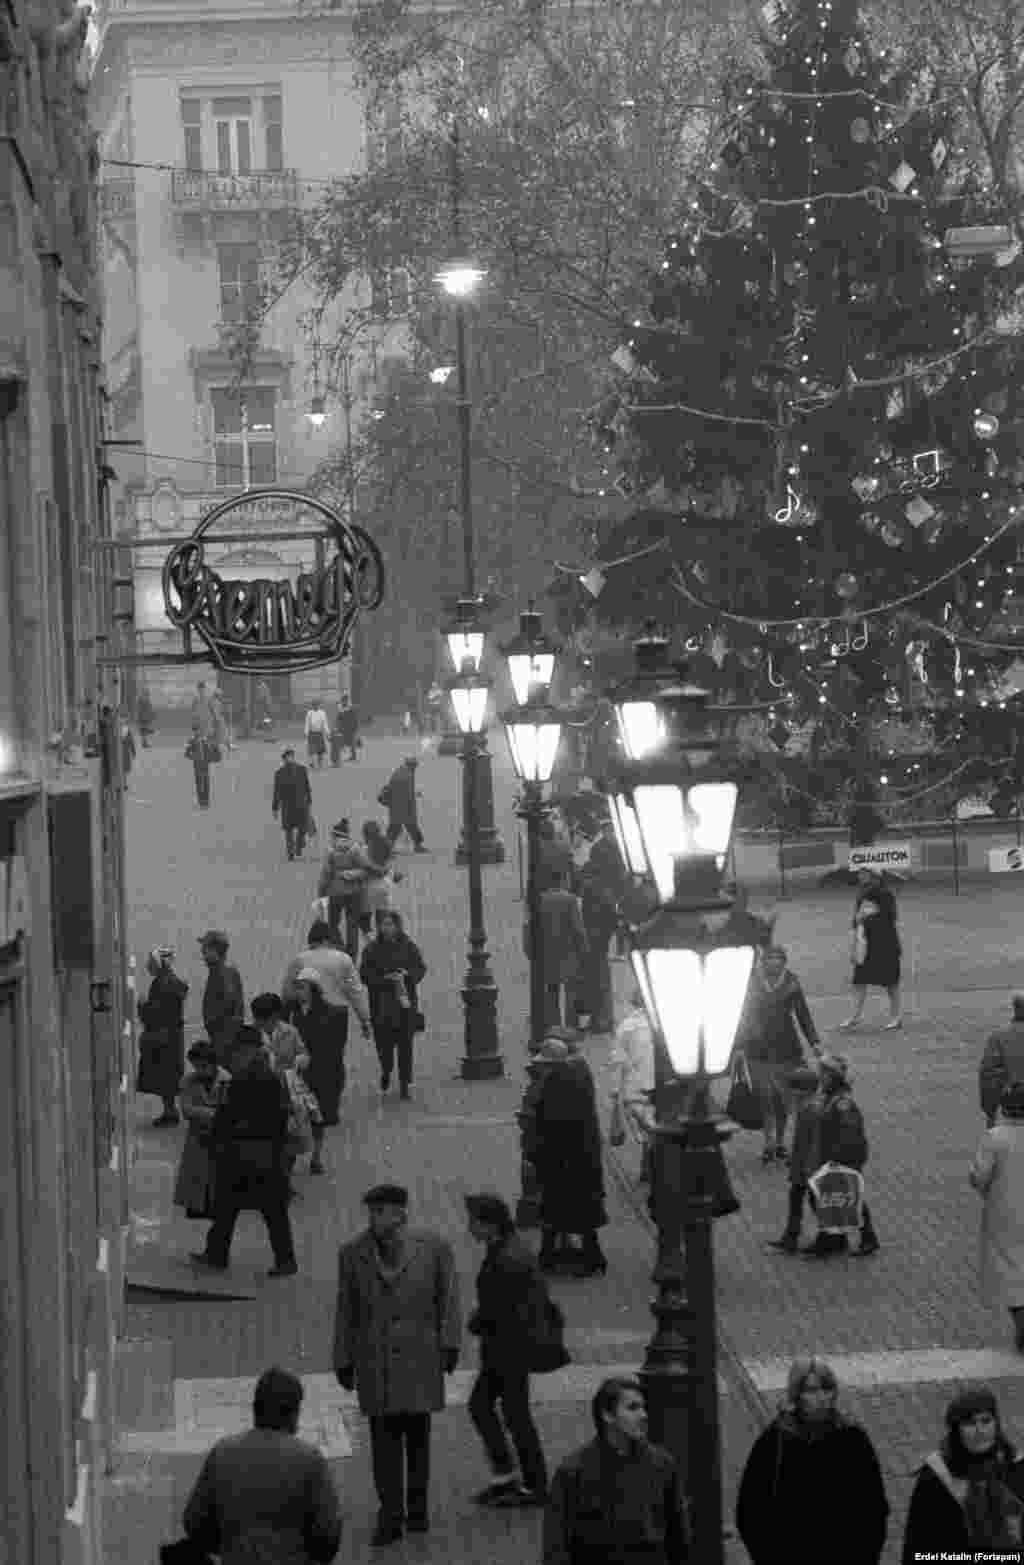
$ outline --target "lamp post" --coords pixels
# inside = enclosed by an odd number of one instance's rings
[[[469,890],[469,956],[463,990],[465,1051],[460,1072],[464,1080],[494,1079],[504,1074],[504,1063],[498,1048],[497,1023],[497,989],[490,966],[484,923],[481,863],[478,847],[477,789],[475,785],[475,764],[485,725],[489,684],[474,667],[471,655],[466,657],[460,673],[449,682],[450,697],[463,742],[464,781],[464,823],[470,850],[467,858]]]
[[[486,748],[486,733],[481,733],[472,752],[463,744],[461,751],[463,766],[463,796],[462,829],[455,857],[456,865],[468,865],[474,854],[480,864],[504,863],[504,848],[495,825],[490,756]],[[480,674],[486,636],[479,624],[480,600],[460,597],[455,604],[455,618],[444,633],[455,674],[459,673],[469,662],[476,674]],[[475,820],[475,832],[471,835],[469,827],[470,818]]]
[[[631,962],[652,1028],[657,1049],[652,1204],[658,1235],[652,1307],[656,1325],[642,1369],[653,1439],[669,1448],[678,1461],[694,1522],[695,1556],[707,1565],[723,1562],[720,1425],[717,1378],[717,1341],[712,1226],[715,1216],[738,1209],[721,1151],[730,1130],[710,1107],[710,1081],[728,1070],[754,957],[753,948],[733,939],[723,921],[733,902],[720,891],[737,800],[737,788],[718,766],[717,746],[706,730],[706,693],[678,683],[658,686],[652,678],[644,691],[625,692],[631,700],[644,693],[657,711],[643,715],[638,741],[657,733],[656,742],[636,745],[644,754],[614,780],[610,797],[627,868],[643,865],[655,884],[660,905],[653,918],[631,932]]]

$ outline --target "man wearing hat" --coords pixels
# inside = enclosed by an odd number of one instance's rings
[[[204,1028],[217,1053],[218,1064],[230,1069],[232,1048],[237,1030],[244,1022],[245,1012],[243,987],[238,969],[226,961],[229,944],[228,936],[221,930],[208,930],[198,941],[202,958],[208,969],[208,977],[203,996],[202,1009]]]
[[[383,1183],[367,1191],[368,1230],[340,1248],[333,1362],[340,1386],[358,1393],[359,1407],[369,1420],[373,1473],[379,1508],[374,1545],[396,1543],[405,1531],[423,1533],[429,1530],[428,1498],[431,1414],[445,1406],[444,1377],[456,1369],[462,1333],[458,1280],[451,1244],[436,1234],[407,1229],[408,1192],[401,1186]]]
[[[378,802],[388,809],[389,817],[387,836],[393,847],[404,828],[412,841],[416,852],[427,852],[418,820],[416,780],[417,758],[410,755],[397,767],[378,796]]]
[[[368,880],[381,878],[385,873],[352,837],[349,819],[343,816],[331,830],[331,845],[322,866],[318,882],[317,896],[327,900],[329,926],[333,937],[340,940],[342,917],[345,923],[344,945],[349,956],[355,961],[359,948],[359,914],[363,904],[364,891]]]
[[[289,748],[282,753],[282,765],[275,771],[272,801],[272,815],[279,818],[284,834],[288,861],[301,858],[310,824],[312,797],[308,769],[295,761],[295,749]]]

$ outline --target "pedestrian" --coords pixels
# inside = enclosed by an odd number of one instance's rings
[[[285,1019],[283,1002],[280,996],[270,991],[256,996],[249,1004],[254,1026],[260,1031],[264,1048],[273,1067],[278,1072],[305,1067],[308,1063],[308,1056],[302,1039],[297,1029]]]
[[[822,1165],[833,1163],[861,1172],[868,1160],[868,1145],[862,1113],[852,1096],[848,1061],[842,1056],[829,1054],[819,1061],[821,1102],[821,1111],[818,1129],[818,1144]],[[845,1234],[819,1232],[814,1242],[800,1253],[807,1258],[823,1258],[848,1252],[849,1242]],[[864,1257],[876,1254],[880,1247],[867,1201],[861,1202],[860,1243],[856,1255]]]
[[[1024,1081],[1024,994],[1015,994],[1012,999],[1012,1019],[1010,1025],[994,1032],[987,1041],[978,1071],[980,1106],[989,1126],[994,1125],[1004,1090],[1014,1082]]]
[[[569,890],[565,875],[553,875],[550,886],[539,897],[539,925],[541,948],[538,953],[532,952],[531,924],[527,922],[522,933],[526,958],[540,960],[545,998],[544,1028],[564,1026],[572,1031],[578,1027],[579,1015],[578,1008],[580,985],[585,969],[589,948],[578,898]]]
[[[369,874],[363,884],[358,916],[360,932],[369,936],[376,927],[377,915],[391,909],[391,887],[402,882],[403,874],[394,867],[394,849],[377,820],[369,820],[364,823],[362,830],[364,852],[376,870],[377,874]]]
[[[262,1373],[254,1389],[252,1429],[220,1439],[207,1455],[184,1511],[184,1532],[196,1547],[216,1552],[224,1565],[254,1565],[272,1561],[274,1565],[328,1565],[338,1557],[343,1523],[338,1496],[326,1459],[316,1446],[297,1437],[303,1392],[299,1378],[276,1366]]]
[[[365,947],[360,966],[360,977],[368,992],[374,1039],[380,1065],[380,1086],[382,1093],[388,1092],[396,1058],[401,1099],[409,1100],[412,1078],[414,1036],[422,1029],[423,1019],[419,1006],[418,987],[427,971],[419,946],[405,933],[400,915],[392,911],[379,913],[377,920],[377,936]]]
[[[150,748],[150,741],[155,729],[155,715],[151,696],[147,687],[143,685],[139,690],[136,706],[136,719],[143,748]]]
[[[230,1081],[214,1117],[212,1136],[214,1164],[214,1216],[203,1251],[192,1254],[194,1263],[216,1270],[227,1270],[235,1225],[241,1210],[258,1210],[264,1218],[273,1251],[274,1265],[270,1277],[294,1276],[298,1270],[288,1212],[288,1185],[285,1164],[289,1111],[288,1090],[270,1066],[257,1028],[242,1026],[235,1037]]]
[[[213,736],[213,714],[210,697],[207,691],[207,686],[205,680],[198,680],[196,687],[196,692],[191,705],[190,714],[193,733],[198,731],[203,738],[210,740]]]
[[[413,843],[416,852],[427,852],[418,820],[416,779],[417,757],[406,757],[394,771],[378,795],[378,803],[388,810],[389,820],[386,835],[393,846],[404,829]]]
[[[653,1034],[639,988],[631,992],[629,1009],[617,1029],[609,1061],[613,1071],[611,1105],[611,1141],[620,1145],[631,1131],[641,1146],[641,1180],[651,1181],[651,1135],[656,1121],[653,1104],[655,1085],[655,1051]]]
[[[320,973],[315,967],[303,967],[293,981],[294,1001],[291,1011],[292,1020],[301,1038],[308,1061],[302,1073],[312,1092],[319,1110],[319,1120],[311,1124],[312,1150],[309,1173],[316,1175],[324,1174],[323,1147],[326,1128],[338,1126],[340,1117],[340,1101],[346,1081],[345,1058],[348,1024],[347,1010],[339,1011],[329,1006],[325,998]]]
[[[749,944],[755,949],[755,961],[761,958],[766,949],[771,946],[777,914],[760,915],[752,912],[749,907],[749,892],[745,886],[734,884],[728,890],[734,902],[725,927],[730,938],[740,944]]]
[[[445,1406],[444,1377],[456,1371],[462,1335],[458,1279],[451,1244],[434,1233],[408,1230],[408,1192],[399,1185],[383,1184],[369,1189],[363,1199],[368,1213],[368,1230],[340,1248],[333,1359],[337,1380],[344,1390],[357,1389],[360,1409],[368,1417],[374,1482],[379,1506],[374,1545],[399,1541],[405,1532],[428,1532],[431,1415]]]
[[[338,726],[342,747],[348,750],[348,758],[353,761],[357,760],[359,743],[358,734],[358,712],[354,704],[349,697],[345,696],[342,700],[340,708]]]
[[[617,893],[600,866],[600,855],[597,867],[592,867],[593,849],[590,857],[579,877],[580,905],[587,946],[583,962],[576,1010],[587,1014],[589,1031],[593,1033],[611,1033],[614,1029],[613,999],[609,947],[619,923]]]
[[[274,717],[273,706],[270,688],[265,679],[261,679],[255,686],[253,700],[255,720],[263,735],[268,740],[272,738]]]
[[[291,1181],[298,1157],[314,1150],[314,1130],[323,1123],[320,1106],[305,1079],[311,1058],[297,1029],[285,1019],[283,1003],[279,995],[270,992],[254,997],[250,1006],[253,1022],[260,1032],[264,1051],[272,1068],[288,1089],[290,1105],[289,1129],[284,1168],[289,1182],[289,1199],[298,1199],[298,1193]]]
[[[744,1010],[738,1033],[738,1045],[746,1058],[752,1084],[762,1107],[764,1140],[762,1163],[785,1162],[788,1156],[784,1139],[789,1113],[788,1076],[804,1062],[804,1041],[816,1056],[822,1052],[818,1036],[800,981],[789,969],[787,951],[777,944],[766,947],[759,967],[751,973]]]
[[[130,725],[125,719],[120,722],[120,737],[122,757],[122,781],[126,787],[136,754],[136,748],[134,736]]]
[[[200,954],[209,971],[201,1005],[205,1032],[216,1049],[219,1063],[229,1068],[235,1035],[244,1021],[245,1010],[243,984],[237,968],[226,961],[230,940],[222,930],[209,930],[199,940]]]
[[[153,1123],[155,1129],[179,1124],[179,1116],[175,1102],[184,1069],[184,1003],[189,987],[174,971],[174,950],[167,945],[152,949],[145,964],[151,981],[147,997],[138,1003],[138,1015],[143,1027],[138,1041],[139,1061],[137,1092],[158,1096],[162,1101],[162,1113]]]
[[[465,1197],[470,1236],[485,1245],[485,1256],[476,1280],[477,1303],[466,1329],[480,1340],[480,1368],[468,1402],[469,1415],[484,1445],[494,1478],[476,1497],[476,1502],[501,1508],[543,1506],[547,1497],[547,1466],[530,1407],[531,1324],[539,1304],[547,1295],[533,1255],[517,1234],[508,1204],[497,1195],[482,1193]]]
[[[558,885],[571,884],[575,869],[572,847],[567,833],[559,830],[559,823],[553,815],[541,821],[539,828],[540,847],[536,886],[538,895]]]
[[[184,1208],[187,1217],[194,1220],[211,1220],[213,1216],[215,1168],[212,1150],[212,1135],[215,1116],[231,1078],[229,1072],[218,1065],[216,1051],[208,1039],[198,1039],[189,1050],[187,1058],[190,1067],[180,1085],[181,1108],[188,1128],[177,1172],[173,1195],[173,1205]]]
[[[311,822],[312,792],[307,768],[296,762],[294,749],[290,747],[282,751],[282,763],[273,776],[272,815],[279,820],[284,833],[287,858],[291,861],[302,857]]]
[[[647,1414],[641,1382],[632,1376],[616,1376],[601,1382],[590,1406],[597,1437],[564,1460],[554,1475],[543,1525],[542,1565],[641,1565],[683,1565],[691,1559],[689,1530],[680,1478],[671,1454],[647,1440]]]
[[[1006,1308],[1011,1313],[1017,1350],[1024,1353],[1024,1082],[1014,1082],[1004,1090],[996,1123],[984,1132],[969,1174],[970,1182],[982,1197],[981,1246],[981,1277],[983,1296],[989,1306]]]
[[[309,764],[322,770],[326,753],[330,727],[328,718],[321,701],[317,698],[312,703],[306,715],[304,728]]]
[[[788,1084],[794,1107],[794,1128],[788,1170],[789,1181],[787,1221],[780,1239],[767,1241],[771,1247],[790,1254],[798,1251],[805,1203],[809,1195],[809,1181],[822,1165],[823,1160],[820,1153],[820,1123],[823,1104],[819,1091],[820,1082],[817,1070],[802,1064],[789,1075]]]
[[[938,1449],[928,1456],[916,1476],[909,1503],[902,1554],[903,1565],[929,1559],[1020,1559],[1024,1534],[1024,1463],[1003,1431],[996,1396],[988,1385],[976,1384],[963,1387],[950,1402],[945,1413],[945,1434]]]
[[[223,696],[219,688],[215,687],[210,696],[209,700],[211,719],[211,737],[214,743],[219,749],[229,751],[231,747],[230,736],[225,704]]]
[[[872,870],[860,870],[858,874],[859,888],[853,916],[853,969],[854,1011],[849,1019],[839,1025],[845,1030],[853,1030],[861,1019],[868,986],[886,988],[890,1009],[890,1019],[885,1025],[887,1031],[902,1028],[900,981],[901,975],[901,946],[895,897],[880,875]]]
[[[608,1222],[604,1201],[602,1144],[593,1079],[582,1056],[572,1060],[565,1040],[548,1038],[541,1047],[541,1057],[549,1062],[535,1106],[533,1126],[533,1159],[541,1192],[542,1243],[538,1262],[543,1270],[556,1266],[559,1235],[581,1235],[583,1245],[576,1262],[581,1277],[605,1272],[608,1266],[598,1241],[597,1230]]]
[[[789,1369],[786,1398],[775,1418],[755,1441],[742,1473],[736,1504],[736,1527],[754,1565],[818,1565],[827,1558],[829,1565],[877,1565],[885,1545],[889,1511],[880,1464],[868,1434],[838,1409],[838,1381],[830,1365],[817,1358],[797,1359]]]
[[[203,733],[198,722],[193,721],[191,736],[185,750],[185,756],[191,760],[193,765],[195,792],[197,804],[200,809],[208,809],[210,805],[210,770],[214,753],[212,740]]]
[[[364,1039],[371,1038],[371,1019],[367,995],[351,957],[331,944],[329,926],[319,919],[310,926],[306,947],[289,965],[282,984],[282,998],[287,1012],[303,1037],[311,1056],[310,1070],[321,1075],[309,1041],[315,1039],[320,1048],[323,1065],[323,1099],[315,1081],[310,1077],[310,1084],[324,1111],[325,1122],[329,1127],[338,1124],[337,1106],[345,1080],[344,1057],[349,1032],[349,1007],[356,1011]],[[325,1019],[321,1006],[299,989],[301,974],[310,970],[315,973],[321,997],[328,1011]],[[314,1145],[314,1165],[321,1161]],[[311,1165],[311,1172],[323,1172],[322,1168]],[[338,1097],[333,1097],[336,1081]]]
[[[325,857],[318,880],[317,896],[328,901],[328,921],[332,934],[344,940],[345,949],[353,960],[358,956],[361,917],[364,907],[365,888],[369,881],[385,878],[386,870],[352,839],[349,819],[343,816],[332,829],[330,849]]]

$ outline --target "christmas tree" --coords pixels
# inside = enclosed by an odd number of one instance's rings
[[[712,652],[709,670],[740,700],[764,702],[778,738],[810,728],[817,749],[851,750],[865,766],[880,720],[911,722],[950,755],[1012,751],[1016,722],[1008,671],[1024,639],[1015,611],[1019,519],[1024,517],[1022,370],[1024,275],[1017,234],[958,157],[955,105],[941,95],[930,72],[871,49],[853,0],[771,0],[764,8],[766,73],[727,84],[733,114],[727,140],[707,179],[688,192],[629,338],[619,350],[618,411],[606,409],[595,434],[643,502],[600,551],[608,559],[662,537],[664,553],[645,557],[630,588],[626,572],[601,611],[639,620],[650,611],[650,585],[674,592],[682,634]],[[922,775],[920,755],[897,780]]]

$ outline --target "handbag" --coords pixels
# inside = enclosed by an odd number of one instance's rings
[[[160,1546],[160,1565],[215,1565],[214,1559],[206,1550],[189,1538],[184,1538],[178,1541]]]
[[[565,1318],[561,1309],[551,1297],[542,1278],[537,1277],[535,1287],[527,1357],[527,1368],[530,1373],[551,1373],[571,1363],[571,1356],[565,1346],[564,1337]]]
[[[627,1137],[626,1117],[620,1097],[616,1096],[612,1099],[609,1129],[609,1144],[614,1147],[620,1147],[625,1144]]]
[[[743,1129],[756,1130],[763,1128],[763,1117],[760,1102],[752,1084],[746,1057],[740,1051],[734,1058],[729,1092],[724,1113]]]

